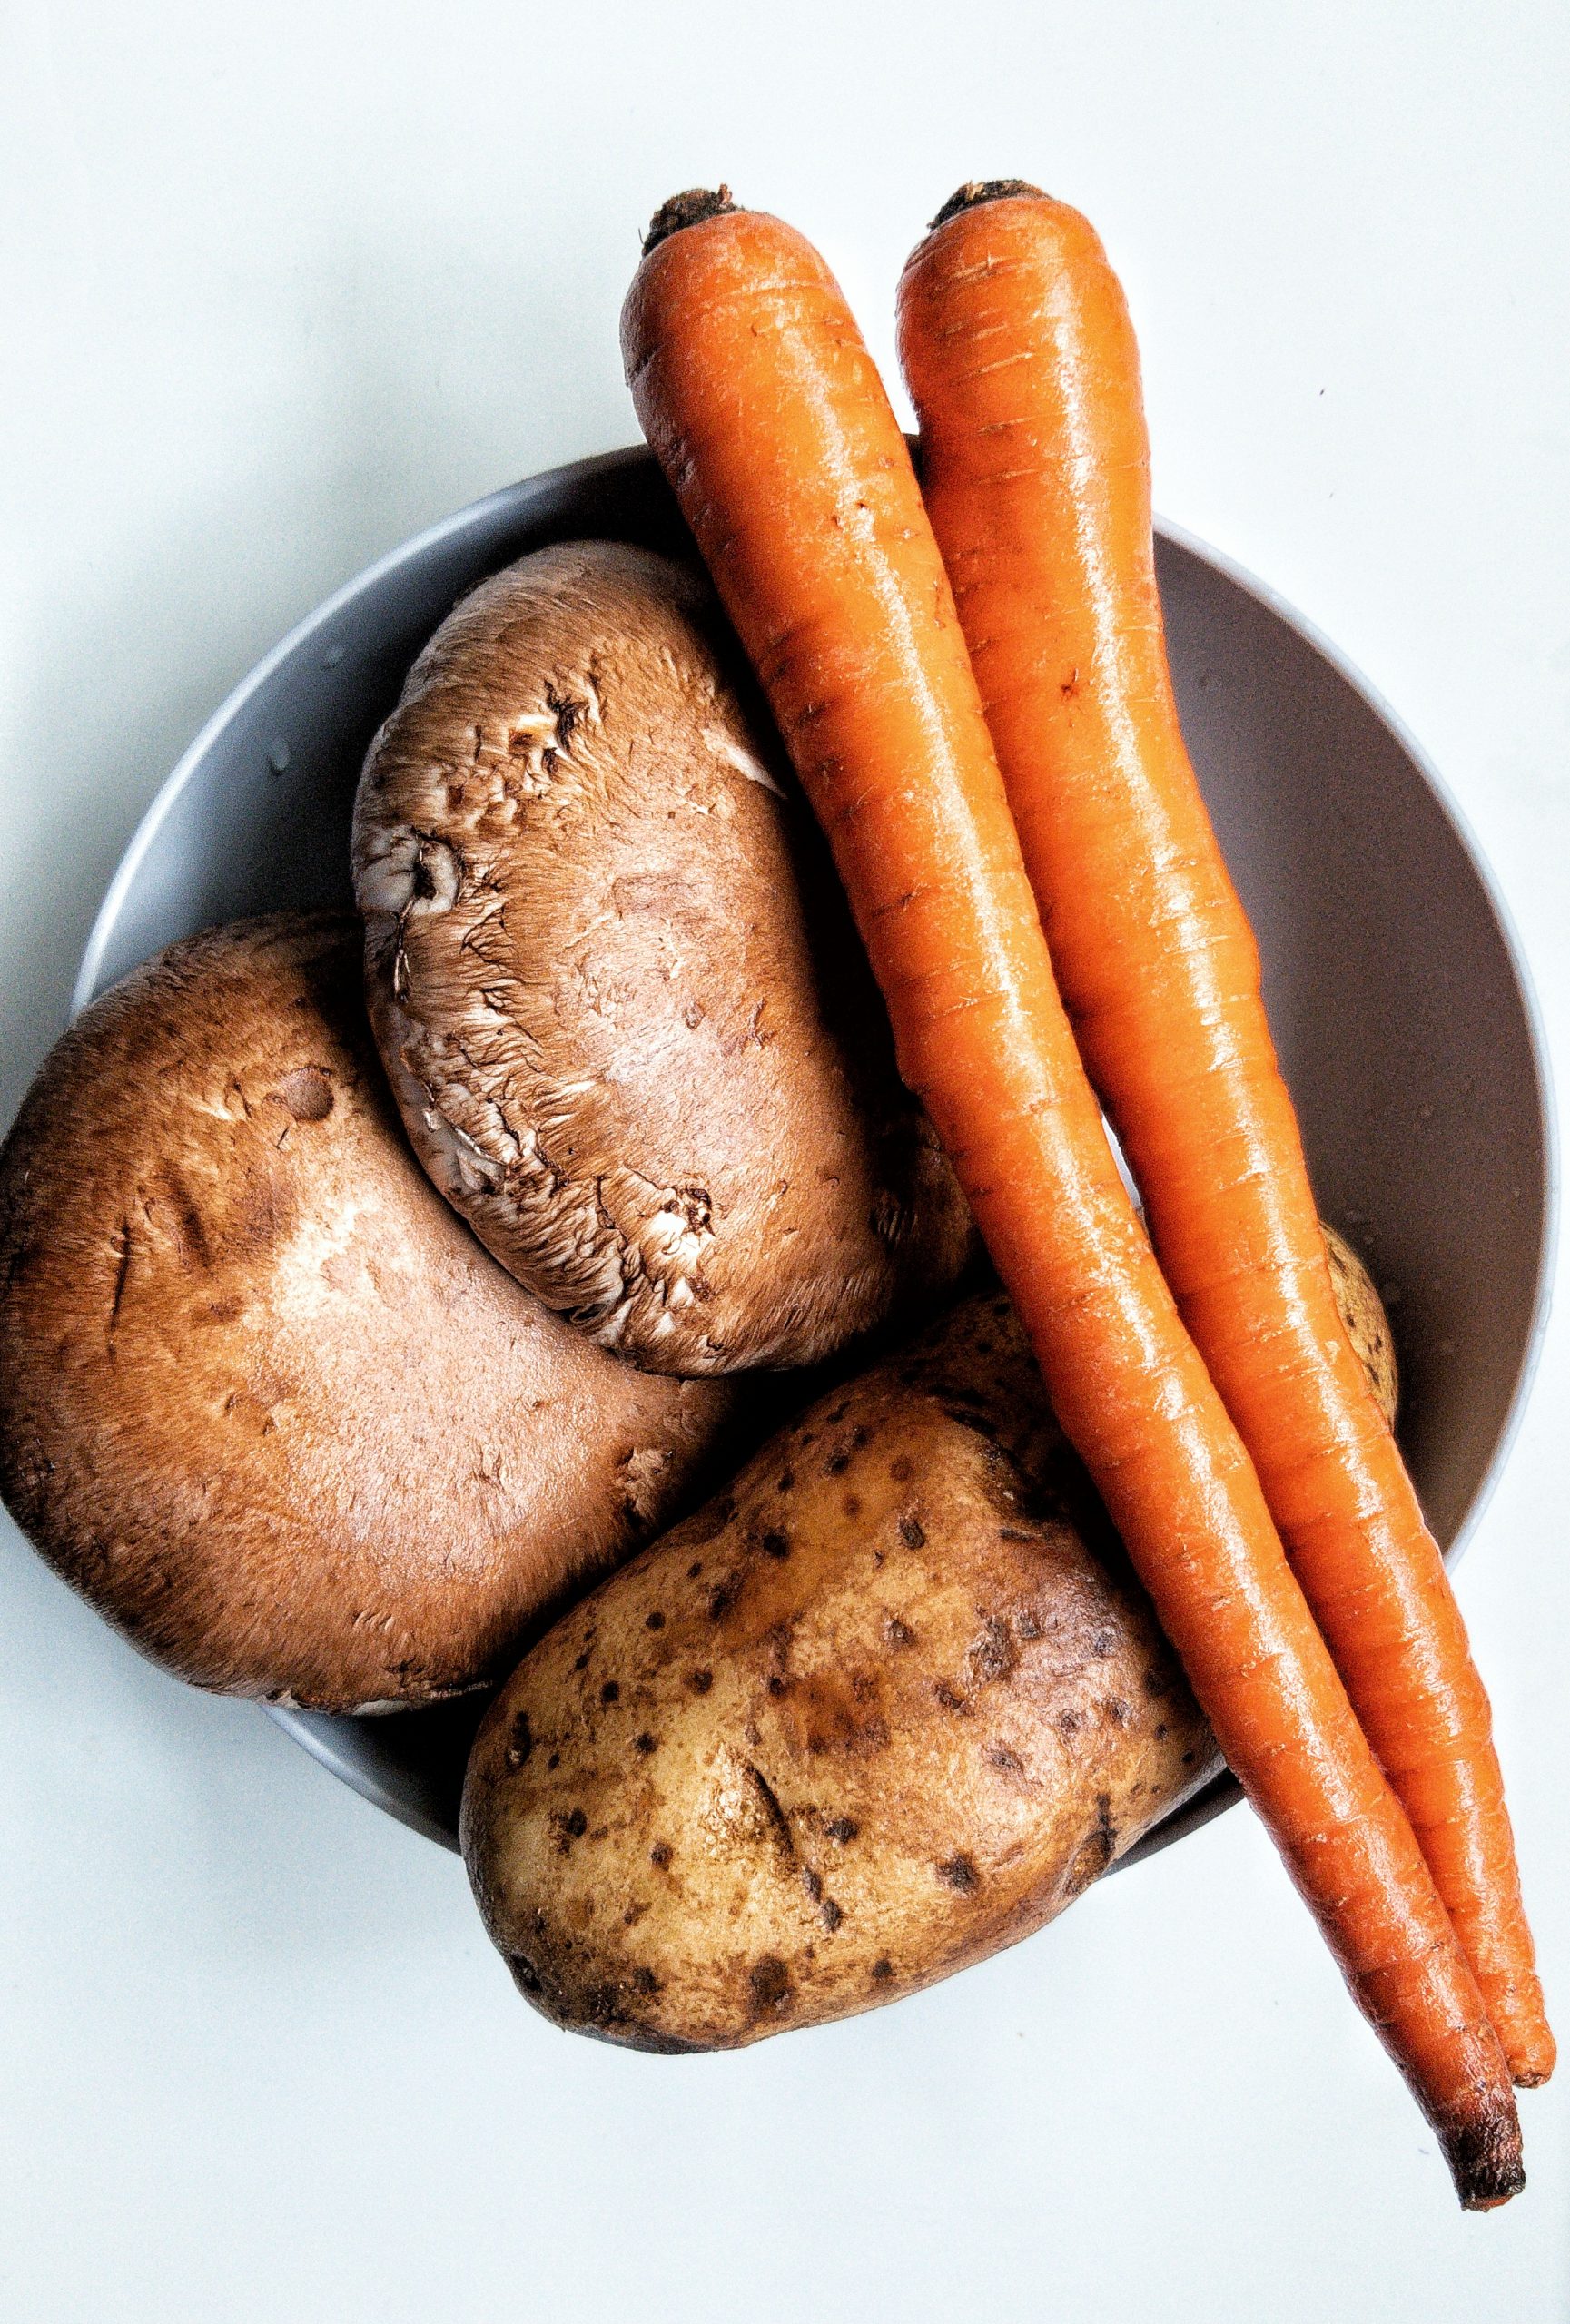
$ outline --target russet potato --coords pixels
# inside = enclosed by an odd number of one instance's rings
[[[1386,1311],[1373,1282],[1358,1256],[1340,1234],[1328,1225],[1324,1231],[1335,1295],[1344,1323],[1387,1423],[1394,1426],[1398,1401],[1398,1372],[1393,1335]]]
[[[1212,1739],[1089,1482],[1061,1434],[1011,1305],[996,1293],[966,1300],[918,1344],[821,1398],[765,1446],[724,1492],[612,1577],[535,1647],[486,1717],[471,1758],[462,1807],[463,1848],[482,1914],[521,1991],[557,2024],[633,2046],[665,2052],[731,2046],[894,2000],[1014,1942],[1049,1920],[1219,1764]],[[1395,1359],[1384,1308],[1356,1253],[1328,1235],[1338,1305],[1388,1417],[1394,1413]]]
[[[656,2051],[730,2046],[888,2002],[1015,1941],[1051,1918],[1217,1762],[1207,1728],[1056,1428],[1010,1306],[997,1295],[968,1302],[919,1347],[823,1398],[766,1445],[724,1493],[621,1571],[537,1645],[487,1716],[470,1764],[462,1812],[465,1855],[486,1922],[524,1994],[558,2024]]]

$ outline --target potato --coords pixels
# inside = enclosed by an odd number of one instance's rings
[[[823,842],[763,715],[743,701],[747,683],[707,585],[693,568],[625,544],[584,541],[528,555],[466,598],[430,642],[367,759],[354,812],[355,890],[365,918],[367,992],[378,1041],[412,1143],[434,1181],[516,1279],[597,1341],[652,1371],[689,1375],[813,1363],[914,1303],[923,1314],[955,1284],[973,1245],[969,1213],[929,1124],[896,1073],[888,1024]]]
[[[1213,1743],[1090,1482],[1061,1437],[1011,1305],[999,1294],[968,1300],[913,1349],[820,1400],[764,1447],[728,1490],[623,1569],[537,1645],[495,1702],[478,1735],[464,1790],[461,1844],[482,1915],[521,1992],[558,2024],[653,2051],[727,2047],[896,1999],[1018,1940],[1051,1918],[1219,1764]],[[1345,1241],[1327,1228],[1338,1303],[1388,1417],[1396,1376],[1388,1324],[1372,1281]]]
[[[238,923],[173,946],[93,1005],[46,1061],[0,1155],[0,1490],[17,1521],[59,1572],[153,1659],[204,1687],[336,1710],[438,1700],[500,1676],[542,1619],[693,1500],[737,1396],[729,1384],[656,1380],[594,1348],[499,1268],[428,1184],[403,1141],[370,1042],[360,991],[360,927],[347,915],[281,915]]]
[[[1324,1231],[1336,1299],[1349,1336],[1387,1423],[1394,1425],[1398,1403],[1398,1374],[1393,1337],[1387,1313],[1372,1281],[1358,1255],[1334,1228],[1327,1226]]]
[[[522,1992],[557,2024],[637,2047],[671,2051],[731,2046],[887,2002],[1012,1943],[1053,1916],[1217,1762],[1207,1727],[1055,1425],[1011,1307],[999,1295],[968,1302],[919,1347],[822,1399],[765,1446],[725,1492],[617,1574],[536,1646],[486,1717],[470,1761],[461,1816],[464,1853],[485,1921]]]

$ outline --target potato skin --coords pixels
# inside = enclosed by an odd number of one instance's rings
[[[527,1997],[558,2024],[652,2051],[729,2047],[892,2001],[1014,1942],[1052,1917],[1217,1762],[1209,1732],[1097,1506],[1081,1487],[1008,1302],[998,1295],[968,1302],[917,1348],[823,1398],[766,1445],[724,1493],[616,1574],[534,1648],[486,1718],[470,1762],[461,1817],[464,1854],[487,1926]]]
[[[1324,1231],[1335,1296],[1349,1337],[1368,1377],[1369,1384],[1388,1425],[1394,1426],[1398,1403],[1398,1376],[1394,1341],[1387,1315],[1372,1280],[1358,1254],[1336,1229],[1327,1225]]]
[[[366,927],[366,989],[375,1034],[410,1138],[431,1178],[517,1280],[591,1337],[650,1371],[690,1376],[814,1363],[917,1302],[923,1315],[954,1287],[973,1246],[970,1215],[929,1123],[896,1072],[889,1028],[824,842],[765,722],[747,714],[744,675],[708,586],[694,568],[622,543],[562,543],[526,556],[466,597],[425,648],[368,757],[355,803],[353,873]]]

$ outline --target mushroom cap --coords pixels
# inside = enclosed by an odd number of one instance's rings
[[[496,1265],[430,1186],[403,1141],[363,1019],[358,923],[349,915],[279,916],[237,923],[176,945],[94,1004],[48,1059],[0,1156],[0,1493],[51,1564],[148,1654],[204,1687],[332,1710],[433,1701],[502,1675],[539,1619],[676,1513],[734,1401],[726,1384],[653,1379],[607,1356],[545,1309]]]
[[[428,645],[368,756],[355,808],[354,858],[372,1024],[412,1142],[436,1183],[517,1279],[597,1340],[652,1370],[691,1374],[813,1363],[889,1316],[942,1300],[973,1248],[970,1215],[923,1112],[898,1078],[887,1021],[824,847],[751,688],[706,583],[688,566],[617,542],[555,546],[525,557],[467,597]]]

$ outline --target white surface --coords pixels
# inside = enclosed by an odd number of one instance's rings
[[[121,7],[15,4],[0,84],[6,360],[0,369],[1,783],[0,1118],[54,1035],[96,898],[143,805],[208,708],[292,620],[382,547],[509,477],[631,437],[615,325],[641,221],[668,190],[724,176],[818,239],[887,356],[893,278],[924,218],[963,176],[1034,175],[1091,212],[1128,282],[1141,332],[1162,507],[1276,583],[1367,668],[1437,758],[1502,878],[1570,1080],[1570,565],[1565,556],[1569,20],[1559,7],[1002,5],[857,10],[826,0],[741,16],[723,8],[333,5]],[[459,1866],[332,1784],[256,1711],[199,1699],[141,1664],[50,1578],[6,1526],[0,1568],[0,2310],[21,2324],[154,2319],[487,2319],[942,2318],[1560,2324],[1570,2308],[1570,2076],[1524,2102],[1531,2187],[1505,2214],[1462,2219],[1424,2130],[1244,1812],[1096,1891],[1026,1947],[897,2010],[726,2059],[659,2062],[558,2036],[520,2004],[478,1929]],[[1561,1476],[1570,1328],[1560,1320],[1518,1447],[1459,1581],[1496,1714],[1550,1994],[1570,2034],[1570,1866],[1557,1723],[1570,1623]]]

